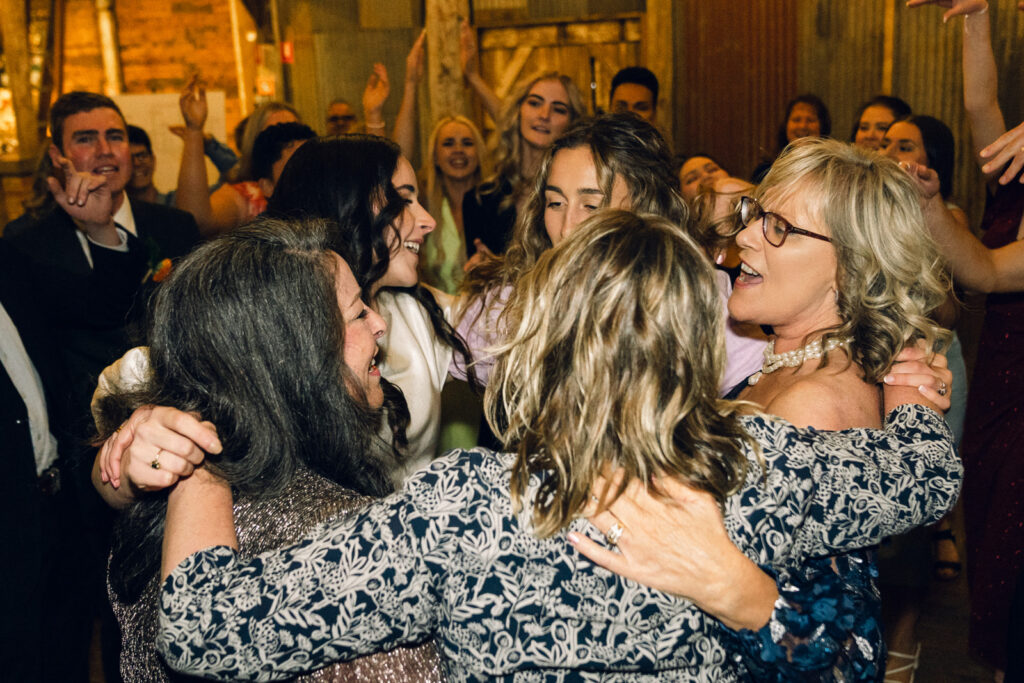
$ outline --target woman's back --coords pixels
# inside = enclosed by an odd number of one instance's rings
[[[567,530],[599,538],[598,532],[580,517],[550,538],[537,538],[525,512],[514,512],[509,492],[509,472],[515,456],[480,450],[449,453],[410,479],[402,491],[326,528],[300,546],[240,562],[228,548],[211,548],[180,564],[164,587],[165,628],[158,642],[164,655],[178,667],[227,679],[254,677],[258,671],[296,672],[326,658],[346,657],[436,635],[447,678],[452,680],[605,677],[616,670],[623,680],[736,681],[736,665],[728,655],[720,626],[690,603],[618,578],[575,553],[565,537]],[[761,417],[743,417],[743,426],[758,438],[768,469],[763,479],[758,456],[747,448],[748,476],[741,490],[726,500],[725,515],[730,537],[754,560],[782,568],[851,543],[864,544],[941,514],[955,497],[958,465],[940,416],[918,407],[903,407],[889,416],[893,434],[862,431],[824,436]],[[533,476],[523,508],[529,512],[541,478]],[[935,483],[928,491],[912,487],[921,478]],[[216,605],[203,598],[212,590],[220,595]]]
[[[319,524],[352,511],[371,500],[304,468],[298,472],[286,488],[278,495],[267,498],[241,496],[234,504],[235,525],[242,555],[252,556],[292,544],[306,536]],[[155,648],[159,611],[159,577],[155,575],[138,599],[131,603],[121,602],[108,584],[109,597],[122,634],[121,675],[125,681],[169,681],[170,671],[159,658]],[[330,666],[298,679],[304,681],[440,681],[441,676],[438,658],[433,642],[418,647],[402,648]]]

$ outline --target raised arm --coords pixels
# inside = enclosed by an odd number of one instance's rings
[[[243,198],[229,186],[223,186],[211,195],[207,177],[204,148],[205,142],[203,129],[208,113],[204,84],[196,73],[185,87],[180,98],[180,105],[185,124],[185,129],[182,136],[184,144],[175,200],[176,207],[191,213],[197,222],[201,235],[209,237],[233,228],[241,223],[245,215],[245,207]]]
[[[386,137],[386,124],[383,119],[383,107],[390,93],[390,85],[386,67],[381,63],[375,63],[367,82],[362,98],[365,132],[371,135]]]
[[[941,252],[947,261],[954,278],[965,287],[980,292],[1008,292],[1024,290],[1024,241],[1017,241],[996,249],[989,249],[969,231],[964,223],[948,209],[938,192],[938,176],[932,169],[909,163],[907,170],[918,184],[926,224]]]
[[[480,98],[486,111],[496,123],[500,120],[501,101],[490,86],[481,76],[479,70],[479,53],[474,30],[470,25],[468,19],[464,19],[460,26],[460,59],[464,75],[468,83]]]
[[[400,147],[404,156],[408,159],[414,159],[417,118],[417,92],[419,83],[422,79],[425,59],[425,47],[426,29],[423,29],[411,48],[406,60],[405,82],[401,104],[395,123],[393,139]]]
[[[970,126],[974,159],[982,167],[984,160],[979,153],[1007,131],[998,101],[998,82],[996,65],[992,50],[988,4],[985,0],[908,0],[907,7],[915,7],[930,4],[948,8],[943,17],[944,22],[956,16],[962,17],[963,29],[962,63],[964,87],[964,103]],[[983,170],[989,179],[994,178],[996,169],[988,172]]]

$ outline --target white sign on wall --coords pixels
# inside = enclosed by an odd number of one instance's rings
[[[167,192],[176,188],[183,146],[182,139],[170,132],[169,126],[184,124],[179,105],[180,95],[175,93],[154,94],[121,94],[113,98],[121,109],[127,123],[144,129],[150,137],[156,162],[154,183],[160,192]],[[212,134],[219,140],[226,143],[225,93],[221,91],[206,91],[209,112],[204,131]],[[211,185],[215,182],[219,174],[207,158],[207,176]]]

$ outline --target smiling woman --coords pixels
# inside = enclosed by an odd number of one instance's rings
[[[494,174],[465,199],[463,210],[468,250],[473,253],[475,240],[479,240],[493,254],[503,254],[508,243],[518,212],[522,210],[544,153],[575,119],[584,113],[584,104],[578,89],[570,77],[556,72],[547,72],[523,81],[505,101],[500,118],[498,140],[494,156]]]

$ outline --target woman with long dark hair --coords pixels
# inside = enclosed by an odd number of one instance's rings
[[[416,175],[396,144],[376,136],[354,135],[309,141],[295,153],[282,174],[267,210],[273,216],[313,216],[331,220],[330,245],[349,262],[366,298],[387,318],[391,330],[381,344],[384,353],[380,369],[385,378],[402,389],[409,407],[408,461],[395,478],[396,482],[436,456],[440,425],[440,393],[446,379],[452,355],[467,356],[464,344],[447,321],[442,306],[451,307],[448,299],[419,285],[419,253],[428,235],[437,223],[420,203]]]
[[[254,554],[295,542],[319,523],[390,491],[396,456],[390,449],[374,444],[385,400],[375,364],[376,340],[387,326],[364,302],[348,264],[328,248],[327,222],[261,220],[201,247],[180,264],[156,293],[149,339],[149,378],[135,391],[110,395],[100,401],[100,431],[110,435],[138,405],[161,404],[199,413],[217,424],[219,444],[212,445],[204,466],[219,473],[235,492],[234,526],[246,554]],[[123,631],[122,674],[125,680],[168,680],[168,672],[155,653],[159,556],[167,492],[144,495],[126,509],[117,525],[110,562],[109,593]],[[332,680],[361,674],[370,678],[437,679],[436,656],[431,645],[343,665],[328,674]],[[157,450],[149,466],[159,469],[163,453]]]

